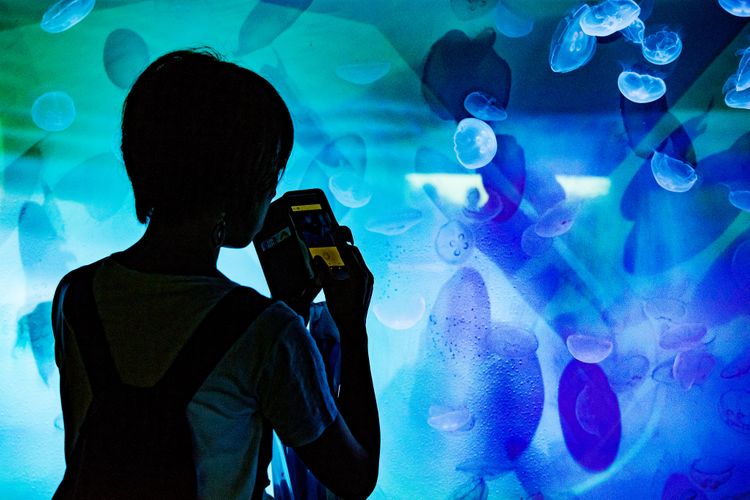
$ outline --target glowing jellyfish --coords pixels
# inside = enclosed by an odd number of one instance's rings
[[[729,194],[729,200],[732,205],[741,210],[746,211],[750,211],[750,190],[732,190]]]
[[[692,463],[689,474],[692,480],[701,488],[705,490],[715,490],[730,480],[732,476],[734,468],[734,464],[728,460],[720,457],[712,456],[707,456],[696,460]]]
[[[661,348],[671,350],[684,351],[692,349],[701,343],[707,332],[707,328],[705,324],[699,323],[685,323],[687,324],[673,325],[664,328],[660,335],[659,344]]]
[[[732,259],[730,267],[733,278],[736,284],[741,288],[746,290],[750,290],[750,240],[746,240],[735,249]]]
[[[475,118],[467,118],[460,121],[453,136],[455,154],[459,162],[468,169],[477,169],[485,166],[493,159],[497,151],[497,140],[494,132],[488,124]]]
[[[45,11],[40,25],[43,30],[50,33],[60,33],[70,28],[83,20],[93,9],[95,4],[95,0],[60,0],[51,6]]]
[[[341,65],[335,68],[335,72],[338,77],[345,81],[358,85],[368,85],[382,78],[387,75],[391,68],[391,62],[372,62],[370,63],[365,63]]]
[[[693,385],[699,385],[705,381],[715,367],[716,361],[712,355],[704,351],[697,349],[679,352],[675,358],[673,365],[673,377],[685,390],[689,390]]]
[[[562,432],[566,446],[572,457],[583,467],[590,471],[604,471],[614,462],[619,448],[622,435],[621,415],[617,397],[610,387],[607,377],[598,365],[582,363],[573,359],[567,366],[561,376],[558,387],[558,410]]]
[[[475,222],[477,223],[489,221],[498,215],[503,209],[503,204],[499,195],[493,191],[489,191],[487,200],[484,204],[480,205],[480,191],[476,188],[471,188],[467,193],[466,201],[462,209],[462,216],[469,222]]]
[[[726,425],[735,430],[743,433],[750,434],[750,391],[736,390],[729,390],[720,396],[719,407],[719,413]]]
[[[608,357],[611,353],[613,348],[613,344],[611,340],[606,338],[580,334],[574,334],[567,337],[566,342],[567,347],[571,355],[576,359],[585,363],[599,363]]]
[[[41,129],[52,132],[66,130],[73,122],[76,115],[76,111],[74,103],[72,99],[67,93],[60,91],[54,91],[45,93],[36,99],[32,106],[31,113],[33,122]]]
[[[575,411],[577,420],[581,427],[588,433],[601,438],[610,429],[607,421],[600,419],[596,407],[596,394],[591,386],[586,385],[583,390],[579,393],[575,403]]]
[[[676,60],[679,56],[682,50],[682,43],[678,34],[674,32],[666,30],[662,30],[648,36],[643,40],[642,47],[642,53],[645,59],[654,64],[659,65],[666,65]]]
[[[622,71],[618,78],[618,87],[623,96],[629,100],[636,103],[647,103],[655,101],[664,95],[666,91],[666,85],[663,79],[645,74],[640,74],[633,71]]]
[[[750,47],[737,51],[737,55],[742,55],[738,70],[735,76],[736,81],[735,84],[736,91],[742,91],[750,88]]]
[[[470,430],[474,427],[475,421],[474,417],[470,411],[465,407],[454,408],[435,405],[431,405],[429,409],[429,416],[427,422],[430,427],[442,432],[457,432]]]
[[[524,358],[533,354],[537,351],[539,344],[536,335],[532,332],[526,329],[506,324],[499,324],[492,328],[487,334],[485,339],[489,350],[503,357],[512,358]]]
[[[493,97],[483,92],[476,91],[467,95],[464,101],[464,107],[469,113],[480,120],[487,121],[501,121],[507,119],[507,113],[500,103]]]
[[[368,231],[389,236],[393,236],[405,233],[418,223],[422,221],[423,217],[422,212],[416,209],[406,209],[395,212],[378,216],[369,220],[364,227]]]
[[[665,297],[654,297],[643,302],[643,311],[645,315],[651,319],[659,321],[670,321],[678,319],[686,314],[686,305],[681,301]]]
[[[720,376],[723,378],[728,379],[741,377],[750,372],[750,350],[749,349],[734,359],[722,369]]]
[[[537,235],[544,238],[550,238],[560,236],[568,232],[572,228],[580,208],[580,203],[563,200],[545,212],[539,219],[534,227],[534,229]]]
[[[650,162],[652,173],[657,183],[663,188],[670,192],[681,193],[690,190],[696,182],[698,178],[694,168],[686,162],[676,159],[666,154],[655,151]]]
[[[657,382],[668,385],[674,385],[678,382],[673,378],[673,371],[674,359],[670,359],[661,363],[655,367],[651,375],[652,379]]]
[[[371,200],[372,192],[368,184],[359,176],[350,172],[342,172],[330,177],[328,186],[335,199],[345,206],[351,208],[359,208],[366,205]]]
[[[571,9],[563,20],[559,23],[551,41],[549,59],[550,68],[556,72],[563,73],[572,71],[585,65],[593,56],[596,49],[596,38],[583,32],[579,20],[590,8],[585,4],[576,8]]]
[[[437,254],[446,262],[450,264],[458,264],[466,260],[472,252],[474,245],[474,237],[471,229],[459,221],[453,220],[441,227],[436,238],[435,243]]]
[[[113,84],[122,89],[128,89],[148,64],[150,59],[149,50],[145,40],[135,31],[128,29],[116,29],[109,34],[105,41],[103,52],[103,60],[105,71],[110,80]]]
[[[640,18],[636,18],[630,25],[620,31],[626,40],[636,44],[642,44],[644,40],[645,30],[645,24]]]
[[[618,356],[608,358],[606,362],[607,366],[607,373],[610,385],[615,392],[620,393],[633,390],[641,385],[647,376],[650,364],[648,358],[639,354],[635,354],[628,356]]]
[[[620,30],[629,26],[640,14],[640,8],[637,3],[632,0],[606,0],[590,8],[587,8],[582,14],[579,20],[581,29],[586,35],[601,37],[608,36]]]
[[[518,38],[526,36],[533,30],[534,24],[533,19],[521,16],[511,11],[501,0],[498,4],[495,11],[495,25],[500,33],[510,38]]]
[[[750,88],[741,91],[737,90],[737,74],[732,75],[724,86],[725,97],[724,98],[725,104],[729,107],[739,109],[750,109]]]
[[[417,324],[424,315],[426,308],[426,304],[424,298],[420,295],[392,298],[376,302],[373,306],[373,311],[377,319],[384,325],[394,330],[405,330],[410,328]]]
[[[719,0],[720,6],[729,13],[735,16],[742,17],[750,17],[750,0]]]

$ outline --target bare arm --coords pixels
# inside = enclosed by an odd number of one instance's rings
[[[365,321],[372,291],[373,278],[357,248],[347,243],[351,238],[351,232],[345,235],[341,244],[342,257],[349,268],[350,279],[335,282],[330,276],[324,277],[323,284],[329,310],[339,330],[341,346],[341,386],[336,404],[340,414],[318,439],[306,445],[294,448],[298,455],[318,479],[336,494],[345,498],[365,498],[373,491],[378,478],[380,447],[380,426],[370,367]]]

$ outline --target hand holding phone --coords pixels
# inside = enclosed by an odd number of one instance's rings
[[[335,275],[324,263],[322,258],[316,257],[317,270],[320,274],[329,312],[338,326],[346,328],[364,326],[373,290],[374,278],[366,264],[359,249],[353,245],[353,235],[347,226],[340,226],[331,232],[342,260],[347,270],[347,275],[344,277]]]

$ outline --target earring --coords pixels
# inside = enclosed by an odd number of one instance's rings
[[[211,246],[214,250],[222,246],[225,240],[226,236],[226,225],[225,214],[226,213],[222,212],[219,219],[216,223],[212,231],[210,240]]]

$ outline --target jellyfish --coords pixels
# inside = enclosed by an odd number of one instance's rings
[[[606,376],[598,365],[584,363],[574,360],[567,365],[561,376],[558,388],[558,409],[563,436],[567,448],[571,455],[581,466],[590,471],[604,471],[615,461],[622,434],[621,415],[617,397],[611,389]]]
[[[735,250],[731,261],[730,268],[735,283],[741,288],[746,290],[750,290],[750,240],[746,240],[739,245]]]
[[[636,18],[630,25],[620,31],[626,40],[636,44],[642,44],[644,40],[645,28],[645,24],[640,18]]]
[[[714,491],[730,480],[733,474],[734,464],[728,460],[717,456],[705,456],[694,461],[691,465],[689,474],[691,478],[698,486],[704,490],[710,490]]]
[[[411,296],[392,298],[377,302],[373,306],[373,312],[378,320],[385,326],[394,330],[405,330],[410,328],[417,324],[424,315],[426,308],[426,304],[424,298],[418,294]]]
[[[592,7],[586,8],[579,20],[581,30],[587,35],[601,37],[608,36],[620,30],[629,26],[640,14],[640,8],[637,3],[632,0],[606,0]]]
[[[383,215],[378,216],[369,220],[365,226],[365,230],[375,233],[391,236],[402,234],[409,230],[424,219],[421,211],[409,208]]]
[[[511,11],[502,1],[499,1],[495,11],[495,25],[500,33],[510,38],[518,38],[526,36],[533,30],[534,24],[534,20],[526,17],[521,16]]]
[[[655,101],[664,95],[666,91],[666,85],[663,79],[653,76],[645,74],[640,74],[633,71],[622,71],[618,78],[618,87],[623,96],[629,100],[636,103],[647,103]]]
[[[655,381],[667,385],[674,385],[677,383],[673,376],[673,371],[674,359],[670,359],[661,363],[655,367],[650,377]]]
[[[665,30],[661,30],[644,38],[642,45],[642,53],[645,59],[654,64],[659,65],[666,65],[676,60],[679,56],[682,50],[682,42],[678,34],[672,31]]]
[[[729,390],[721,395],[719,403],[719,412],[722,419],[726,425],[735,430],[743,433],[750,434],[750,391],[736,390]]]
[[[729,107],[739,109],[750,109],[750,88],[741,91],[737,90],[737,74],[732,75],[724,86],[725,98],[724,97],[725,104]]]
[[[467,95],[464,101],[464,107],[468,112],[479,120],[488,121],[501,121],[507,119],[507,113],[503,107],[499,104],[495,98],[481,91],[474,91]]]
[[[56,371],[53,333],[49,319],[51,315],[51,302],[47,301],[37,304],[33,311],[18,320],[18,335],[16,348],[24,348],[30,344],[39,375],[45,384],[49,385],[52,374]]]
[[[470,255],[474,246],[474,237],[471,229],[459,221],[453,220],[441,227],[436,238],[435,243],[437,254],[446,262],[450,264],[458,264],[465,261]]]
[[[539,344],[537,337],[533,332],[523,328],[507,324],[497,324],[487,334],[485,340],[489,350],[503,357],[512,358],[524,358],[533,354],[537,351]]]
[[[487,484],[484,477],[481,475],[472,478],[466,483],[456,488],[449,496],[450,500],[486,500],[489,494]]]
[[[722,369],[720,376],[726,379],[742,377],[743,376],[750,372],[750,350],[747,350],[734,359]]]
[[[430,427],[442,432],[457,432],[470,430],[474,427],[475,421],[473,414],[464,406],[457,408],[452,408],[443,406],[431,405],[429,409],[429,416],[427,422]]]
[[[567,347],[571,355],[576,359],[585,363],[599,363],[608,357],[611,353],[614,345],[610,339],[588,335],[580,334],[574,334],[567,337],[566,342]]]
[[[144,39],[137,33],[129,29],[116,29],[109,34],[105,41],[103,52],[103,60],[105,72],[114,85],[122,89],[128,89],[148,64],[150,59],[149,50]]]
[[[650,364],[649,360],[644,355],[637,354],[626,356],[612,356],[605,361],[609,381],[612,388],[615,392],[620,393],[632,390],[640,386],[646,378]]]
[[[750,0],[719,0],[719,3],[722,8],[729,13],[735,16],[742,17],[750,17]]]
[[[585,65],[593,56],[596,49],[596,38],[583,32],[580,25],[580,18],[590,9],[585,3],[578,7],[571,9],[559,23],[551,41],[549,59],[550,68],[555,72],[564,73],[572,71]]]
[[[681,301],[665,297],[653,297],[643,302],[643,311],[645,315],[651,319],[659,321],[661,320],[670,321],[678,319],[686,314],[686,305]]]
[[[694,385],[699,385],[706,380],[715,367],[716,361],[711,354],[699,349],[694,349],[687,351],[679,352],[675,358],[672,370],[673,378],[679,382],[683,389],[688,390]]]
[[[32,121],[41,129],[52,132],[66,130],[73,122],[76,115],[76,111],[74,103],[71,97],[66,93],[62,91],[51,91],[43,94],[34,101],[31,110]]]
[[[480,193],[478,189],[474,187],[467,192],[466,201],[462,209],[462,216],[469,222],[479,223],[489,221],[498,215],[503,209],[503,204],[500,196],[492,190],[488,192],[488,199],[483,205],[479,205],[480,197]]]
[[[493,159],[497,151],[497,139],[493,130],[488,124],[475,118],[465,118],[459,122],[453,137],[455,154],[459,162],[468,169],[477,169],[485,166]]]
[[[350,172],[342,172],[329,177],[328,186],[335,199],[343,205],[350,208],[359,208],[368,204],[372,197],[372,191],[369,185],[359,176]]]
[[[661,500],[681,500],[685,499],[698,500],[707,500],[708,497],[699,489],[695,487],[695,486],[686,475],[679,473],[674,473],[668,477],[661,495]]]
[[[531,257],[539,256],[547,252],[552,246],[553,239],[539,236],[536,232],[536,227],[533,225],[526,228],[521,235],[521,247],[524,252]]]
[[[282,1],[258,1],[250,11],[240,27],[238,38],[238,48],[235,55],[240,56],[270,45],[276,38],[290,28],[302,14],[311,4],[313,0],[286,0]]]
[[[572,228],[576,218],[580,209],[580,204],[576,202],[572,202],[563,200],[546,211],[539,219],[534,227],[534,229],[537,235],[544,238],[550,238],[560,236],[568,232]]]
[[[68,29],[82,21],[93,9],[95,5],[95,0],[59,0],[45,11],[40,25],[43,30],[50,33],[59,33]]]
[[[90,158],[72,168],[59,179],[53,186],[53,191],[58,199],[75,202],[81,204],[91,216],[100,221],[108,219],[114,215],[122,206],[131,191],[130,184],[120,161],[109,153],[101,153]]]
[[[728,197],[730,203],[737,208],[746,211],[750,212],[750,190],[731,190]]]
[[[687,324],[673,325],[669,326],[663,329],[660,335],[659,344],[661,348],[670,350],[687,351],[700,344],[702,340],[706,335],[708,330],[705,324],[701,323],[685,323]]]
[[[655,151],[650,162],[652,172],[657,183],[663,188],[670,192],[681,193],[690,190],[696,182],[698,178],[694,168],[686,162],[676,159],[666,154]]]
[[[340,65],[336,67],[335,72],[338,77],[345,81],[358,85],[368,85],[384,77],[391,69],[391,62],[371,62],[369,63],[364,63]]]
[[[737,51],[737,55],[742,55],[736,76],[735,87],[737,91],[742,91],[750,88],[750,47]]]

